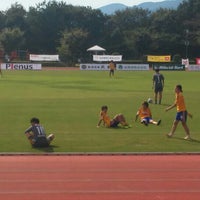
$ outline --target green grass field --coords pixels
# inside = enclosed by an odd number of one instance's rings
[[[3,77],[0,80],[0,117],[1,123],[0,127],[1,131],[0,148],[0,153],[11,152],[28,152],[32,153],[49,152],[85,153],[96,152],[128,152],[200,152],[200,131],[199,115],[200,85],[198,84],[199,72],[163,72],[166,81],[163,96],[163,105],[157,105],[151,104],[150,106],[154,120],[163,119],[160,126],[149,125],[147,128],[138,122],[133,122],[137,110],[143,101],[149,97],[153,98],[152,81],[153,71],[138,72],[132,71],[125,72],[116,71],[115,78],[109,78],[108,71],[75,71],[67,70],[65,71],[4,71]],[[182,84],[187,107],[189,111],[193,114],[193,119],[188,119],[188,125],[191,131],[192,141],[183,140],[185,133],[180,123],[175,135],[171,140],[165,136],[169,132],[176,113],[176,108],[166,113],[165,108],[174,102],[174,86],[179,83]],[[35,116],[39,118],[47,133],[54,133],[56,138],[53,142],[51,147],[42,149],[36,149],[32,148],[24,134],[25,129],[29,126],[30,118]],[[123,113],[128,122],[132,124],[132,128],[126,129],[119,128],[115,129],[101,127],[96,129],[100,107],[105,104],[109,106],[109,114],[111,117],[118,113]]]

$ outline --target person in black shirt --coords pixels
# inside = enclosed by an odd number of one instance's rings
[[[49,145],[54,138],[54,134],[50,134],[47,138],[44,128],[40,125],[39,119],[34,117],[30,120],[31,126],[27,129],[25,130],[25,134],[32,145],[34,147],[45,147],[49,146]]]
[[[161,104],[162,98],[162,94],[164,86],[164,77],[160,72],[159,74],[159,69],[156,69],[155,72],[156,72],[153,76],[153,82],[154,94],[155,104],[157,104],[157,100],[158,98],[158,103]]]

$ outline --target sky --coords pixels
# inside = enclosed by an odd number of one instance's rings
[[[89,6],[95,9],[112,3],[121,3],[127,6],[132,6],[137,5],[144,2],[160,2],[164,0],[95,0],[59,0],[57,1],[62,1],[75,6]],[[17,3],[21,4],[27,11],[30,6],[36,7],[36,5],[44,1],[45,0],[1,0],[0,6],[0,10],[3,11],[5,11],[11,7],[11,5]],[[45,1],[48,2],[48,0]]]

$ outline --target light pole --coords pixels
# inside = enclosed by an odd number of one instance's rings
[[[184,31],[186,32],[185,41],[185,48],[186,46],[185,53],[186,59],[188,59],[188,52],[189,42],[188,38],[189,34],[189,30],[187,29]]]

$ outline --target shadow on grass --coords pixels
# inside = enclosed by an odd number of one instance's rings
[[[153,104],[156,105],[166,107],[173,105],[171,104]]]
[[[54,145],[50,145],[47,147],[33,147],[33,148],[43,152],[49,153],[53,153],[55,148],[59,148],[59,146]]]
[[[172,136],[174,137],[168,139],[175,139],[189,142],[200,143],[200,140],[197,140],[192,138],[188,140],[185,139],[180,137]]]

